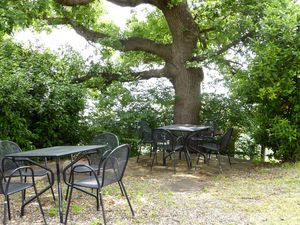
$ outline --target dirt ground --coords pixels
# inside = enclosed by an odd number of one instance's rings
[[[103,189],[105,209],[108,224],[153,224],[167,225],[180,224],[213,225],[222,224],[226,225],[261,224],[297,224],[297,216],[300,220],[300,194],[299,175],[295,172],[276,170],[261,169],[251,162],[246,160],[233,159],[231,168],[226,157],[222,158],[223,173],[219,172],[217,161],[214,157],[208,165],[201,161],[195,168],[195,161],[192,169],[188,169],[185,159],[178,160],[175,175],[173,171],[172,162],[168,161],[167,166],[162,166],[161,157],[150,171],[150,159],[148,155],[144,155],[137,164],[136,158],[130,158],[123,180],[136,215],[132,217],[125,198],[121,196],[118,185],[112,185]],[[96,210],[96,200],[84,194],[75,190],[73,198],[68,224],[82,224],[97,225],[102,224],[102,212]],[[27,207],[23,218],[19,218],[20,206],[20,197],[16,193],[12,201],[12,219],[8,224],[44,224],[36,203],[34,202]],[[48,224],[52,225],[59,224],[56,204],[52,198],[50,192],[46,192],[41,198]],[[297,209],[288,219],[284,215],[285,210],[267,209],[273,203],[280,206],[286,204]],[[286,181],[281,179],[287,174],[293,177]],[[273,188],[269,188],[269,183],[275,181]],[[43,181],[39,181],[39,189],[43,185]],[[290,202],[282,202],[282,199],[289,199]],[[266,190],[258,194],[262,188]],[[0,213],[1,221],[4,215]],[[4,204],[1,198],[0,205]],[[270,217],[273,211],[275,216]],[[287,182],[289,186],[284,186]],[[269,198],[275,196],[276,199]],[[52,162],[51,167],[55,166]]]

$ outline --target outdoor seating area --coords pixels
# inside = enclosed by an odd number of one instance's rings
[[[151,171],[155,161],[157,164],[157,152],[162,150],[163,158],[163,165],[166,165],[166,161],[168,158],[172,160],[173,164],[174,174],[176,173],[176,158],[181,159],[183,153],[188,169],[192,169],[192,154],[197,158],[196,164],[199,164],[200,157],[203,157],[204,163],[209,163],[212,154],[215,154],[219,162],[219,171],[222,172],[222,169],[220,159],[220,154],[227,155],[230,166],[231,164],[228,146],[234,129],[230,128],[222,135],[216,135],[213,127],[205,125],[179,124],[168,125],[151,130],[148,124],[144,121],[142,121],[143,127],[147,127],[147,132],[145,130],[144,135],[140,135],[139,150],[138,152],[137,163],[145,143],[151,144],[148,148],[150,152],[151,162]],[[147,133],[147,143],[145,141],[145,133]]]
[[[223,1],[175,0],[93,0],[15,1],[4,0],[0,6],[0,204],[0,225],[56,225],[61,224],[84,225],[300,225],[300,76],[300,25],[300,0]]]
[[[125,196],[133,217],[135,214],[122,179],[125,172],[129,157],[130,147],[128,144],[119,144],[119,138],[114,134],[109,132],[105,132],[94,137],[90,145],[76,146],[58,146],[45,148],[22,152],[20,147],[16,143],[9,141],[0,141],[1,157],[1,193],[5,198],[3,205],[4,214],[3,221],[6,225],[8,213],[8,220],[11,220],[10,200],[9,198],[13,193],[21,192],[21,218],[25,213],[25,209],[27,205],[36,199],[38,203],[45,224],[46,220],[40,199],[43,198],[44,193],[49,190],[55,204],[57,200],[59,222],[67,225],[71,204],[74,199],[73,191],[78,191],[95,198],[95,207],[96,211],[100,211],[100,205],[102,213],[103,223],[107,225],[102,189],[109,185],[118,184],[120,195]],[[210,159],[210,153],[216,153],[220,169],[221,167],[221,150],[225,149],[232,133],[232,129],[224,135],[219,144],[215,143],[212,147],[208,142],[216,137],[200,136],[200,131],[205,132],[201,134],[206,134],[212,127],[187,124],[175,124],[157,128],[152,130],[146,122],[141,121],[138,127],[138,131],[140,135],[140,139],[136,161],[137,166],[144,164],[144,157],[142,149],[146,147],[150,148],[150,157],[146,156],[150,165],[148,172],[150,175],[154,168],[162,161],[162,167],[168,167],[168,160],[171,159],[173,174],[176,174],[179,165],[185,162],[187,166],[185,173],[189,174],[192,169],[193,161],[197,160],[197,164],[199,164],[200,153],[208,159]],[[41,190],[37,191],[35,177],[42,177],[38,180],[48,181],[48,185]],[[26,199],[26,189],[31,188],[32,186],[35,194]],[[54,159],[55,167],[51,169],[48,166],[48,158]],[[67,157],[70,157],[70,163],[66,164],[62,167],[61,161]],[[43,159],[44,165],[32,160],[34,158]],[[197,142],[190,151],[191,136],[194,143],[196,140]],[[67,207],[63,210],[63,200],[67,201]],[[198,151],[195,158],[190,154],[196,150]],[[56,183],[56,190],[57,194],[54,193],[54,183]],[[65,198],[63,193],[65,188]],[[39,170],[33,169],[38,167]],[[96,190],[91,192],[88,190]]]
[[[197,224],[238,224],[242,221],[249,221],[248,217],[242,214],[225,214],[220,217],[209,217],[210,204],[216,204],[218,208],[229,207],[230,201],[223,203],[217,195],[207,196],[208,192],[212,191],[218,193],[217,189],[224,186],[231,187],[228,182],[235,181],[235,192],[238,184],[245,189],[244,182],[236,181],[237,177],[248,177],[251,171],[256,171],[255,166],[251,161],[232,158],[232,166],[229,165],[227,156],[220,155],[219,160],[213,156],[208,164],[200,162],[198,165],[196,154],[191,158],[193,167],[188,169],[185,157],[180,158],[177,152],[176,171],[174,175],[173,160],[166,160],[166,165],[163,165],[163,151],[157,151],[155,158],[158,162],[151,170],[152,158],[147,154],[141,156],[137,164],[136,157],[129,158],[126,166],[126,159],[128,152],[128,146],[120,145],[119,149],[123,154],[120,166],[127,167],[122,175],[122,168],[114,166],[115,159],[119,156],[112,154],[107,156],[101,168],[90,176],[89,172],[76,174],[76,169],[82,167],[88,168],[93,171],[88,165],[88,158],[83,156],[74,160],[64,160],[59,164],[65,168],[62,172],[66,185],[62,184],[62,193],[66,193],[67,187],[71,187],[68,200],[63,203],[63,224],[67,220],[68,224],[103,224],[105,220],[107,224],[145,224],[149,223],[156,224],[171,224],[176,220],[175,224],[189,224],[191,219]],[[11,220],[7,220],[7,224],[45,224],[41,210],[38,205],[34,204],[25,207],[24,216],[20,217],[21,200],[22,194],[15,194],[9,195],[10,201]],[[39,196],[30,187],[27,191],[28,198],[37,195],[40,201],[47,224],[53,225],[61,223],[57,204],[58,197],[54,202],[50,189]],[[56,162],[52,160],[48,164],[48,169],[54,172],[55,181],[53,188],[56,196],[58,190],[56,168]],[[49,182],[46,176],[34,179],[38,192]],[[88,194],[81,190],[91,191],[90,187],[103,189],[101,193],[93,191]],[[99,171],[108,171],[108,178],[102,177]],[[26,181],[28,186],[32,185],[31,178]],[[222,173],[218,170],[219,162],[222,166]],[[230,196],[231,202],[239,196]],[[202,201],[203,207],[199,207],[197,201]],[[117,177],[115,172],[121,172]],[[113,168],[120,168],[114,172]],[[0,220],[4,219],[1,213]],[[34,222],[31,218],[34,213]],[[242,195],[247,197],[247,192]],[[257,175],[252,179],[257,179]],[[203,216],[199,217],[200,212]],[[183,210],[182,203],[185,206]],[[246,205],[248,203],[240,203]]]
[[[122,180],[129,157],[130,145],[119,145],[119,141],[117,136],[111,133],[103,133],[94,137],[90,145],[78,146],[58,146],[45,148],[22,152],[20,148],[16,143],[9,141],[0,141],[0,179],[1,183],[0,188],[0,194],[4,195],[3,210],[3,223],[7,225],[7,214],[10,221],[11,219],[11,206],[10,195],[21,192],[21,211],[20,216],[23,217],[25,213],[25,207],[35,199],[38,201],[39,206],[45,225],[47,220],[44,215],[40,199],[47,190],[50,189],[54,201],[57,201],[53,190],[54,178],[54,170],[56,177],[58,208],[60,223],[67,224],[67,220],[72,199],[73,188],[96,198],[96,209],[98,212],[100,203],[103,217],[103,223],[106,224],[105,212],[102,191],[103,187],[116,183],[118,184],[122,195],[126,197],[128,203],[132,214],[134,217],[134,212]],[[49,185],[37,192],[35,177],[41,177],[46,176]],[[68,206],[65,213],[63,211],[63,186],[61,176],[63,176],[63,181],[67,186],[65,199],[68,200]],[[61,170],[61,160],[69,155],[71,162]],[[47,158],[54,158],[55,167],[51,169],[48,167]],[[27,199],[25,194],[28,188],[34,188],[34,194]],[[34,158],[41,158],[45,159],[45,165],[43,166],[32,160]],[[86,189],[95,189],[96,193],[87,191]],[[81,176],[79,180],[74,180],[77,175]],[[41,170],[33,170],[36,166]]]

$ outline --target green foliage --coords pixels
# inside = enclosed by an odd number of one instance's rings
[[[267,15],[265,19],[261,21],[260,25],[261,29],[258,40],[252,42],[251,48],[255,55],[249,65],[249,69],[239,72],[238,76],[234,77],[231,87],[237,97],[246,104],[252,104],[255,108],[252,117],[256,123],[256,127],[252,126],[253,135],[257,143],[273,150],[275,158],[284,161],[295,161],[300,159],[300,77],[299,73],[300,69],[300,36],[299,27],[300,9],[299,5],[291,5],[279,8],[268,7],[266,11]]]
[[[249,156],[256,154],[256,149],[253,149],[246,147],[246,144],[241,143],[240,135],[245,132],[245,127],[249,127],[252,121],[248,117],[242,116],[246,113],[249,115],[250,108],[243,105],[240,101],[228,96],[221,94],[208,93],[204,93],[201,100],[202,106],[201,123],[206,124],[212,126],[216,129],[216,134],[223,134],[228,128],[232,127],[234,128],[234,132],[232,136],[232,140],[230,144],[229,148],[231,152],[237,151],[241,151],[245,156]],[[239,145],[243,145],[243,148],[236,149],[235,144]]]
[[[89,120],[92,124],[91,129],[93,129],[90,134],[91,136],[98,132],[108,131],[117,134],[120,139],[121,137],[121,143],[130,143],[135,151],[138,139],[137,132],[137,123],[141,120],[147,121],[153,129],[154,128],[166,124],[170,124],[172,119],[172,106],[174,98],[174,93],[170,88],[163,85],[158,81],[156,84],[149,88],[146,83],[142,84],[140,83],[130,84],[123,86],[120,82],[115,82],[102,92],[93,92],[93,96],[96,104],[95,112],[90,114]],[[87,141],[89,141],[91,137],[87,137]]]
[[[34,24],[34,25],[41,24],[40,19],[49,15],[53,10],[53,2],[49,1],[36,1],[20,0],[16,1],[8,0],[2,0],[0,7],[0,36],[5,34],[10,34],[15,31],[24,28],[26,28]]]
[[[77,144],[80,140],[80,132],[82,125],[80,124],[81,114],[85,106],[85,90],[79,85],[70,84],[71,76],[74,71],[74,66],[68,61],[61,59],[47,52],[41,54],[31,50],[26,50],[8,40],[2,40],[0,47],[0,72],[1,76],[0,83],[0,138],[16,141],[21,147],[28,148],[42,147],[54,145],[69,144]]]

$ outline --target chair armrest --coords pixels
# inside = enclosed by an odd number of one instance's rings
[[[4,164],[5,166],[5,161],[10,161],[16,165],[16,167],[20,167],[19,166],[16,162],[12,157],[8,157],[4,156],[2,159],[1,166],[2,164],[2,166],[1,170],[4,171],[5,171]]]
[[[48,171],[50,173],[51,177],[51,187],[54,183],[54,172],[45,165],[45,166],[42,165],[28,158],[21,160],[24,161],[28,162],[32,165],[34,165],[38,167]]]
[[[31,173],[31,177],[33,185],[35,185],[34,176],[33,169],[29,166],[22,166],[20,167],[19,167],[15,169],[10,173],[8,177],[8,181],[6,183],[6,187],[4,191],[4,193],[7,193],[8,192],[8,188],[10,184],[11,180],[15,173],[19,172],[22,177],[22,172],[20,171],[25,169],[30,171]],[[22,183],[22,178],[21,181]]]
[[[98,186],[100,187],[100,183],[95,170],[90,166],[85,164],[79,164],[72,167],[70,175],[71,177],[70,183],[68,180],[67,182],[66,175],[66,170],[67,166],[64,170],[63,173],[63,178],[65,183],[70,186],[74,183],[74,173],[76,173],[76,168],[80,167],[84,167],[88,169],[95,178]],[[69,166],[68,167],[69,169]]]

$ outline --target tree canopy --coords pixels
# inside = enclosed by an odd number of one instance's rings
[[[223,75],[227,74],[228,83],[234,95],[235,101],[229,104],[230,98],[220,105],[227,108],[221,116],[228,115],[237,120],[241,117],[240,126],[250,127],[249,131],[254,134],[257,143],[274,150],[276,158],[283,160],[297,160],[299,156],[299,53],[299,5],[296,1],[286,0],[124,0],[106,0],[122,7],[134,7],[144,4],[151,7],[144,9],[142,20],[137,14],[130,18],[124,31],[104,18],[105,10],[101,1],[91,0],[80,0],[16,1],[2,0],[0,7],[0,36],[10,34],[20,29],[32,27],[38,30],[50,29],[56,26],[68,26],[91,43],[100,44],[99,53],[103,61],[93,63],[82,70],[70,70],[72,77],[71,83],[78,84],[83,82],[90,87],[98,87],[104,94],[106,87],[116,81],[125,82],[153,78],[166,78],[170,80],[175,91],[173,123],[200,123],[207,118],[218,122],[217,115],[213,118],[201,114],[207,114],[207,106],[213,106],[213,102],[207,103],[201,94],[200,85],[205,75],[203,68],[215,64]],[[127,106],[129,94],[118,99]],[[235,105],[244,106],[235,111]],[[210,100],[218,102],[218,96]],[[111,101],[117,104],[121,102]]]
[[[117,27],[103,18],[105,12],[100,1],[82,0],[62,0],[52,1],[5,1],[1,2],[2,12],[1,16],[3,19],[1,25],[2,30],[10,32],[19,27],[28,27],[33,24],[37,29],[42,29],[47,25],[66,25],[71,27],[80,35],[90,42],[102,44],[101,52],[106,63],[98,73],[92,73],[78,80],[83,81],[101,76],[105,79],[126,81],[131,80],[167,77],[172,83],[175,90],[175,100],[174,121],[178,123],[200,123],[199,117],[200,107],[200,84],[204,76],[203,67],[211,63],[233,64],[238,62],[227,57],[229,52],[230,55],[243,53],[251,40],[259,37],[260,23],[266,15],[265,10],[274,7],[287,8],[293,2],[285,0],[241,0],[237,1],[223,0],[196,1],[195,0],[107,0],[112,3],[124,7],[133,7],[143,4],[153,6],[144,12],[145,17],[142,21],[136,17],[131,18],[125,30],[121,30]],[[119,59],[115,58],[114,51],[120,52]]]

